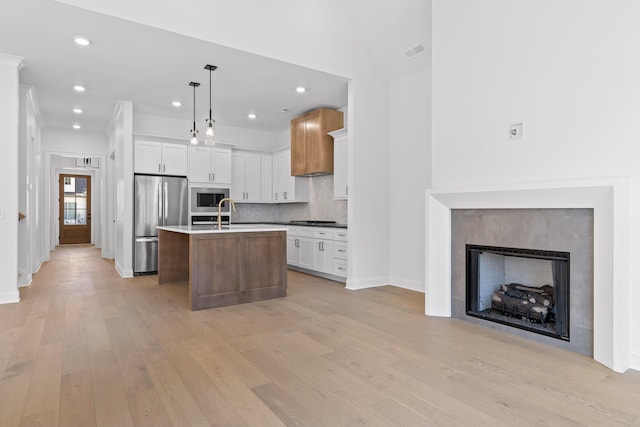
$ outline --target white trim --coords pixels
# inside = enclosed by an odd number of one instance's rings
[[[20,297],[18,289],[14,292],[7,293],[3,294],[0,294],[0,304],[4,304],[17,303],[20,301]]]
[[[347,279],[346,284],[346,289],[353,290],[357,290],[375,287],[385,286],[389,285],[389,281],[387,277],[380,277],[376,278],[354,279]]]
[[[18,288],[31,286],[30,285],[32,281],[32,274],[27,272],[23,270],[18,270],[19,276],[19,278],[17,284]]]
[[[424,282],[417,281],[413,279],[409,279],[396,277],[392,277],[390,280],[390,285],[396,287],[400,288],[414,291],[424,293],[425,286]]]
[[[632,350],[629,355],[629,368],[635,370],[640,371],[640,350]]]
[[[9,54],[3,53],[0,52],[0,64],[10,65],[11,66],[15,66],[18,70],[18,71],[23,67],[24,63],[24,58],[22,57]]]
[[[128,269],[122,268],[116,261],[114,264],[116,270],[122,278],[132,278],[134,277],[133,273],[133,269]]]
[[[594,314],[594,359],[617,372],[623,372],[629,368],[630,338],[629,280],[631,269],[629,228],[631,223],[631,186],[628,178],[605,178],[601,179],[535,183],[526,185],[506,185],[498,187],[426,190],[426,221],[425,310],[428,315],[450,317],[451,310],[451,209],[586,208],[592,208],[594,212],[594,305],[600,308]]]

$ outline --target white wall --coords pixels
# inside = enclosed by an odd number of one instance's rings
[[[137,135],[145,135],[183,139],[188,142],[190,137],[188,130],[193,126],[191,121],[146,114],[134,114],[133,121],[133,132]],[[216,142],[219,143],[237,146],[237,148],[243,148],[256,150],[271,151],[275,148],[276,138],[276,134],[272,132],[262,131],[243,128],[220,125],[216,125]]]
[[[388,195],[389,185],[388,141],[389,137],[389,85],[358,30],[351,23],[342,2],[338,0],[314,1],[284,0],[273,2],[254,0],[235,2],[203,0],[186,0],[178,9],[173,2],[156,2],[151,10],[146,4],[119,0],[65,0],[66,3],[108,14],[253,53],[349,78],[348,124],[350,135],[350,161],[349,186],[352,191],[349,203],[350,258],[349,288],[356,288],[386,284],[389,278],[389,209],[381,208],[380,195]],[[215,25],[210,25],[211,14],[192,12],[199,10],[215,10]]]
[[[552,1],[504,0],[486,0],[480,4],[473,0],[435,0],[433,6],[433,187],[440,188],[612,176],[628,176],[632,178],[632,218],[637,218],[628,230],[632,241],[631,259],[638,259],[640,243],[640,144],[640,84],[640,55],[634,54],[640,44],[640,3],[632,0],[593,1],[573,0]],[[630,310],[631,366],[640,370],[640,310]],[[507,125],[522,121],[525,135],[521,141],[510,141],[507,137]],[[640,273],[634,270],[630,274],[630,301],[640,300]]]
[[[37,272],[44,259],[44,229],[43,225],[44,213],[42,209],[42,180],[41,119],[35,89],[31,87],[20,86],[19,141],[18,194],[19,211],[27,215],[18,225],[18,267],[20,274],[18,286],[25,286],[30,284],[33,273]]]
[[[116,269],[122,277],[133,277],[133,136],[132,132],[133,108],[132,103],[127,101],[119,101],[115,107],[109,127],[109,145],[113,150],[114,155],[113,164],[113,184],[115,216],[114,238],[115,258],[115,265]]]
[[[108,156],[109,142],[107,134],[103,133],[80,130],[53,128],[46,127],[43,132],[43,151],[62,154],[66,153],[72,156],[79,156],[83,154],[94,156]]]
[[[0,303],[19,302],[19,295],[17,283],[18,261],[18,186],[18,158],[19,99],[19,69],[22,63],[22,58],[11,55],[0,53],[0,118],[0,145],[2,152],[0,159],[0,177],[6,185],[0,186],[0,236],[2,236],[2,245],[0,245]]]
[[[391,83],[390,145],[389,149],[390,165],[390,190],[388,206],[390,210],[390,280],[393,285],[424,292],[425,287],[424,270],[425,250],[424,235],[425,202],[424,197],[426,188],[430,188],[431,168],[431,69],[425,69]]]

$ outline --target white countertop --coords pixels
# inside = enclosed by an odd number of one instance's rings
[[[288,227],[280,225],[223,225],[222,229],[218,229],[217,225],[184,225],[182,226],[160,226],[156,229],[186,234],[199,234],[222,233],[262,232],[283,231],[287,231]]]

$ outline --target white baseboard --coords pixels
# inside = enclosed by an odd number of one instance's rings
[[[36,267],[33,272],[34,274],[39,272],[40,269],[45,261],[43,257],[41,257],[38,261]]]
[[[18,270],[17,284],[18,288],[25,287],[29,286],[32,280],[32,274],[26,272],[22,270]]]
[[[15,292],[11,292],[2,294],[0,294],[0,304],[18,303],[20,300],[19,292],[17,289]]]
[[[422,293],[425,293],[425,286],[424,282],[417,281],[412,279],[407,279],[396,277],[392,277],[390,280],[390,284],[393,286]]]
[[[116,261],[115,266],[116,270],[122,278],[130,278],[134,277],[133,275],[133,271],[132,269],[128,269],[122,268]]]
[[[640,350],[633,350],[630,352],[629,359],[629,368],[638,371],[640,371]]]
[[[379,277],[379,278],[357,279],[359,280],[348,279],[346,283],[346,289],[353,290],[357,290],[375,287],[385,286],[389,285],[388,277]]]

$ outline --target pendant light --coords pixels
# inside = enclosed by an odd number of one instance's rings
[[[214,136],[215,132],[214,127],[215,122],[212,117],[212,103],[211,99],[212,95],[212,87],[211,80],[212,72],[216,70],[218,66],[207,64],[204,68],[210,71],[210,99],[209,97],[210,104],[209,113],[209,117],[206,121],[208,125],[206,132],[206,143],[211,145],[215,144]]]
[[[196,145],[198,144],[197,135],[198,132],[196,128],[195,115],[195,89],[200,86],[200,83],[194,82],[190,82],[189,85],[193,87],[194,94],[193,97],[193,103],[194,107],[193,112],[193,129],[189,132],[191,132],[192,136],[190,141],[192,145]]]

